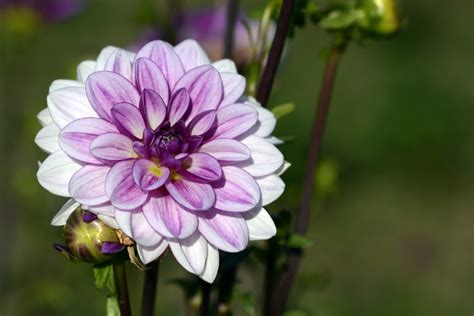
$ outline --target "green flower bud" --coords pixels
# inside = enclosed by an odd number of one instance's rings
[[[359,22],[360,27],[367,32],[374,35],[385,36],[389,36],[397,33],[400,29],[400,20],[396,0],[360,0],[357,7],[364,13],[364,17]]]
[[[106,225],[93,214],[79,207],[69,217],[64,228],[64,235],[66,246],[56,245],[54,247],[69,258],[75,260],[91,263],[100,263],[111,259],[114,254],[124,249],[124,245],[120,243],[116,230]]]

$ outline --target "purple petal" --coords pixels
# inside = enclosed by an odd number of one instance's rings
[[[215,181],[219,180],[222,176],[222,169],[219,163],[216,159],[209,155],[204,153],[194,153],[184,158],[183,165],[187,167],[185,170],[193,175],[205,180],[211,181]]]
[[[105,179],[111,167],[105,166],[86,165],[77,171],[72,177],[69,183],[69,191],[72,197],[79,203],[87,205],[99,205],[108,201],[109,199],[105,191]]]
[[[131,139],[124,135],[117,133],[109,133],[98,136],[92,143],[90,147],[90,151],[96,158],[108,161],[115,161],[129,159],[138,157],[133,148],[133,143]]]
[[[169,89],[167,81],[163,73],[156,63],[150,59],[146,58],[140,58],[134,62],[135,79],[138,88],[140,92],[141,91],[148,89],[155,91],[163,100],[167,105],[169,98]]]
[[[180,58],[186,71],[188,71],[198,66],[205,65],[210,63],[209,59],[204,51],[198,43],[194,40],[185,40],[176,46],[175,50]]]
[[[228,72],[223,72],[225,73],[220,73],[221,79],[223,83],[224,95],[223,99],[218,107],[223,107],[234,103],[242,96],[245,90],[246,84],[245,77],[237,74]]]
[[[121,75],[130,81],[131,77],[131,62],[127,53],[128,52],[118,49],[111,54],[109,56],[106,61],[104,70],[116,73]]]
[[[206,210],[210,208],[214,205],[215,199],[215,194],[212,186],[208,184],[192,182],[182,178],[183,177],[179,175],[175,175],[173,180],[169,182],[165,185],[168,191],[174,199],[177,202],[182,205],[182,206],[191,210]]]
[[[165,237],[172,238],[185,238],[191,235],[197,229],[197,216],[181,207],[169,194],[161,194],[156,196],[151,197],[147,203],[143,205],[143,211],[145,216],[152,227]]]
[[[180,59],[174,50],[172,46],[165,42],[161,41],[152,41],[144,46],[136,55],[135,60],[137,60],[142,57],[145,57],[150,59],[158,65],[165,77],[168,81],[170,89],[173,89],[175,85],[178,80],[184,73],[184,68],[182,64]]]
[[[186,113],[189,107],[190,101],[190,97],[186,89],[183,88],[176,91],[172,96],[170,104],[168,108],[169,114],[169,121],[172,126],[176,124],[180,120],[181,120]]]
[[[245,161],[245,160],[249,159],[251,154],[249,149],[239,141],[232,139],[226,139],[222,138],[213,140],[205,144],[200,147],[200,151],[207,153],[216,158],[219,162],[226,163]]]
[[[212,139],[221,138],[234,138],[242,134],[248,130],[257,123],[258,116],[257,111],[249,105],[241,104],[237,103],[218,109],[217,113],[217,117],[218,125]]]
[[[210,210],[206,212],[200,212],[198,217],[199,223],[199,230],[209,243],[224,251],[231,252],[238,252],[245,249],[249,240],[248,229],[245,221],[239,213],[221,213],[213,210]]]
[[[226,166],[222,168],[223,172],[223,179],[213,186],[216,194],[216,199],[215,208],[221,210],[231,212],[243,212],[248,211],[255,207],[260,201],[261,196],[260,189],[255,179],[245,171],[240,168],[232,166]]]
[[[119,103],[114,106],[111,110],[112,115],[117,125],[137,139],[142,139],[144,130],[146,126],[144,121],[142,115],[137,107],[131,104],[127,103]]]
[[[90,103],[99,116],[111,122],[112,118],[110,111],[115,104],[122,103],[138,104],[140,97],[139,93],[132,84],[132,83],[120,75],[112,72],[102,71],[91,73],[86,82],[86,93]]]
[[[85,223],[89,223],[97,219],[97,215],[93,213],[89,212],[84,212],[82,218]]]
[[[125,210],[132,210],[142,205],[147,200],[147,193],[141,190],[139,186],[134,182],[132,174],[132,170],[134,162],[133,160],[128,160],[119,162],[112,167],[107,176],[105,186],[105,190],[113,205],[117,208]]]
[[[59,138],[59,143],[64,152],[66,152],[68,156],[83,162],[95,164],[99,164],[102,163],[92,156],[90,152],[90,143],[98,136],[107,133],[111,133],[118,132],[117,128],[112,124],[100,118],[84,118],[73,121],[61,130]]]
[[[157,165],[153,162],[147,159],[140,159],[135,161],[133,168],[133,177],[135,181],[140,187],[143,190],[147,191],[156,189],[163,185],[167,180],[171,171],[166,167]]]
[[[221,102],[223,95],[223,88],[220,76],[216,69],[209,65],[205,65],[193,69],[183,75],[183,77],[177,82],[175,90],[185,87],[189,94],[193,105],[188,121],[192,120],[196,115],[204,111],[211,110],[215,110]]]
[[[121,244],[116,242],[103,242],[101,248],[101,253],[104,254],[109,255],[117,253],[123,250],[124,249],[124,245]]]
[[[155,130],[162,124],[166,117],[166,105],[164,101],[159,94],[149,89],[145,89],[142,93],[142,95],[139,106],[147,121],[148,126],[153,130]]]
[[[211,111],[206,111],[199,114],[191,121],[188,128],[191,135],[201,135],[205,133],[209,130],[215,125],[216,119],[216,112],[213,110],[209,110]]]

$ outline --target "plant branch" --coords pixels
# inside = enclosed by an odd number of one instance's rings
[[[267,106],[268,101],[279,63],[280,61],[284,46],[288,33],[295,5],[295,0],[284,0],[282,6],[278,22],[276,31],[266,64],[266,65],[259,83],[257,95],[257,99],[263,107]]]
[[[314,182],[314,175],[320,155],[320,150],[329,110],[330,102],[333,90],[336,73],[339,62],[346,45],[346,41],[341,41],[333,46],[327,62],[321,90],[311,136],[304,186],[303,194],[301,199],[299,213],[298,211],[293,233],[303,235],[307,232],[310,219],[310,214]],[[276,316],[282,315],[288,298],[289,292],[294,282],[302,258],[303,252],[300,248],[290,249],[289,258],[286,267],[281,276],[272,298],[271,310],[269,315]]]
[[[150,264],[150,268],[145,271],[145,278],[143,287],[142,298],[142,316],[154,316],[155,305],[157,290],[157,286],[159,271],[159,261],[155,261]]]
[[[119,305],[120,312],[121,316],[131,316],[131,310],[126,275],[124,263],[123,261],[114,262],[113,267],[117,298]]]
[[[224,58],[232,59],[233,56],[234,42],[235,25],[237,21],[239,6],[239,0],[228,0],[227,7],[226,27],[224,37]]]

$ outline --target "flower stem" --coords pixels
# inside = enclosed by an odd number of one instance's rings
[[[222,279],[220,283],[219,291],[218,296],[218,316],[227,316],[231,315],[231,308],[233,289],[237,280],[238,264],[230,266],[223,270]],[[229,253],[229,257],[233,256]]]
[[[145,271],[145,277],[142,296],[142,316],[153,316],[154,314],[156,296],[157,290],[157,286],[159,271],[159,262],[157,261],[152,262],[150,268]]]
[[[257,94],[257,99],[263,107],[267,106],[268,101],[277,70],[281,57],[290,26],[294,8],[295,0],[284,0],[282,6],[272,46],[269,53],[267,62],[260,81]]]
[[[201,299],[200,316],[208,316],[210,311],[210,307],[211,289],[211,284],[208,283],[204,281],[200,281],[201,283]]]
[[[336,43],[333,47],[327,61],[321,90],[320,94],[309,147],[310,149],[306,169],[306,176],[304,184],[304,188],[294,228],[294,233],[303,235],[307,232],[309,223],[314,180],[314,175],[320,154],[320,150],[329,109],[337,68],[347,43],[344,39]],[[278,316],[282,315],[288,298],[289,292],[293,284],[302,258],[303,252],[301,248],[290,249],[289,258],[285,269],[281,275],[273,296],[271,302],[271,309],[267,315]]]
[[[239,7],[239,0],[228,0],[227,7],[226,27],[224,37],[224,58],[232,59],[233,55],[235,26],[237,20]]]
[[[116,261],[113,266],[115,283],[117,295],[117,298],[119,305],[121,316],[131,316],[131,310],[129,297],[127,283],[125,268],[123,261]]]

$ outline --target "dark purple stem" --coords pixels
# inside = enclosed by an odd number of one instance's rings
[[[232,59],[233,55],[235,26],[237,20],[239,7],[239,0],[228,0],[227,6],[226,19],[226,27],[224,37],[224,58]]]
[[[321,144],[328,115],[331,97],[338,65],[345,47],[345,42],[334,46],[327,62],[316,114],[313,126],[309,148],[310,148],[306,169],[306,176],[304,184],[304,188],[299,211],[296,218],[294,229],[294,233],[303,235],[307,232],[310,219],[310,214],[314,180],[314,175],[319,157]],[[270,311],[268,315],[279,316],[283,314],[290,290],[294,282],[303,255],[303,251],[299,248],[290,250],[289,258],[285,269],[281,275],[278,284],[272,297],[272,302]]]
[[[126,275],[124,263],[123,261],[114,262],[114,267],[113,265],[115,283],[117,295],[117,298],[119,305],[121,316],[131,316],[131,310]]]
[[[154,315],[156,295],[157,295],[157,286],[159,271],[159,261],[155,261],[150,264],[150,266],[145,272],[145,278],[142,295],[142,316],[152,316]]]
[[[211,288],[211,284],[208,283],[204,281],[199,281],[202,283],[201,286],[201,300],[200,313],[199,311],[200,316],[208,316],[210,311]]]
[[[282,5],[281,12],[279,17],[276,31],[263,74],[260,80],[257,93],[257,99],[263,107],[267,106],[268,101],[277,70],[282,54],[284,46],[288,33],[292,18],[295,0],[284,0]]]

